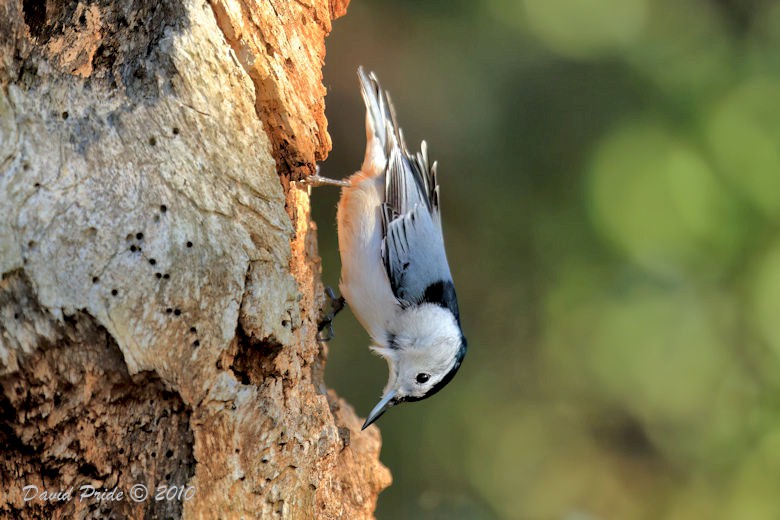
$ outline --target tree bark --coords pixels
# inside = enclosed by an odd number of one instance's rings
[[[363,432],[352,408],[324,386],[325,351],[314,339],[323,302],[315,224],[310,221],[308,192],[294,181],[308,175],[329,150],[321,70],[332,19],[344,13],[348,0],[131,0],[127,2],[10,0],[0,3],[0,438],[0,514],[17,518],[277,518],[371,518],[378,493],[390,483],[390,473],[377,461],[381,438],[374,427]],[[107,494],[81,499],[88,485]]]

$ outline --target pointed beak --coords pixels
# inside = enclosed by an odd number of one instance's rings
[[[373,409],[368,416],[361,430],[365,430],[370,425],[376,421],[385,411],[394,405],[393,399],[396,394],[396,390],[390,390]]]

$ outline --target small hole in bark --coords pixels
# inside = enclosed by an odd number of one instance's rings
[[[154,136],[150,137],[148,141],[150,146],[154,146],[157,144],[156,139],[157,138],[153,137]]]
[[[152,458],[156,458],[157,454],[156,455],[156,451],[152,451],[154,452],[151,452],[151,456]]]
[[[193,244],[191,241],[188,241],[186,244],[187,247],[190,248],[194,245]]]
[[[172,133],[175,135],[179,135],[180,131],[178,127],[173,127],[172,129]]]
[[[20,316],[19,313],[14,313],[14,319],[17,319],[18,320]]]
[[[125,451],[124,448],[119,448],[118,452],[120,455],[124,454]]]
[[[173,455],[173,450],[169,449],[166,453],[166,458],[171,458]]]
[[[169,279],[170,277],[171,276],[167,273],[166,272],[163,276],[163,279]]]
[[[63,120],[67,120],[69,118],[69,114],[68,111],[63,111],[61,115],[61,116]]]
[[[28,171],[30,168],[30,167],[29,163],[25,162],[26,163],[23,163],[22,167],[24,171]]]
[[[199,340],[195,340],[193,343],[193,347],[198,347],[200,344]]]
[[[171,308],[167,308],[166,310],[166,314],[167,313],[169,314],[173,312],[173,309]]]
[[[160,211],[163,213],[167,212],[167,206],[165,205],[161,205],[160,207]]]
[[[98,470],[93,464],[89,463],[85,463],[78,468],[78,472],[83,475],[94,478],[98,477]]]
[[[40,183],[36,182],[35,184],[34,182],[34,187],[37,188],[38,188],[42,185]]]
[[[150,258],[149,261],[150,265],[155,265],[156,263],[156,259],[152,258]]]
[[[136,239],[141,240],[144,238],[144,234],[142,232],[138,232],[137,234],[136,232]]]
[[[129,248],[131,252],[136,252],[138,248],[136,247],[138,246],[132,245],[131,244],[130,248]]]
[[[175,309],[174,312],[175,315],[178,316],[182,313],[181,312],[180,309]]]
[[[36,246],[36,242],[34,241],[29,241],[27,245],[29,246],[27,247],[31,249],[34,248]]]
[[[97,276],[93,276],[95,277],[92,277],[92,283],[98,283],[99,279]]]
[[[156,273],[155,274],[156,278],[160,279],[162,278],[162,274],[158,272]]]
[[[190,330],[191,333],[196,333],[197,331],[196,327],[191,327]]]
[[[86,17],[85,13],[82,13],[79,18],[79,23],[83,25],[86,24]]]
[[[113,288],[111,292],[112,296],[116,296],[118,294],[118,290]]]

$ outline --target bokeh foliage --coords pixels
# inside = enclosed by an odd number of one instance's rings
[[[344,177],[359,168],[364,149],[363,112],[354,71],[359,63],[375,71],[392,95],[410,145],[425,138],[439,163],[446,239],[470,350],[459,375],[447,389],[430,400],[393,409],[378,422],[384,438],[383,459],[394,473],[394,485],[380,497],[378,518],[774,519],[780,516],[780,4],[766,0],[509,0],[405,1],[355,0],[327,40],[326,99],[334,150],[322,169],[325,176]],[[326,379],[365,415],[379,398],[387,376],[384,362],[368,354],[368,338],[347,311],[338,317]],[[335,233],[336,191],[321,187],[313,195],[326,283],[338,285],[339,262]]]

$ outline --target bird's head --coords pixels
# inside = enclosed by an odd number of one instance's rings
[[[425,304],[401,309],[388,328],[386,346],[373,346],[372,350],[387,360],[389,371],[389,378],[381,400],[370,413],[363,426],[363,430],[374,422],[388,409],[397,404],[425,399],[435,394],[450,382],[458,370],[466,353],[467,344],[458,320],[449,309],[433,304]]]

